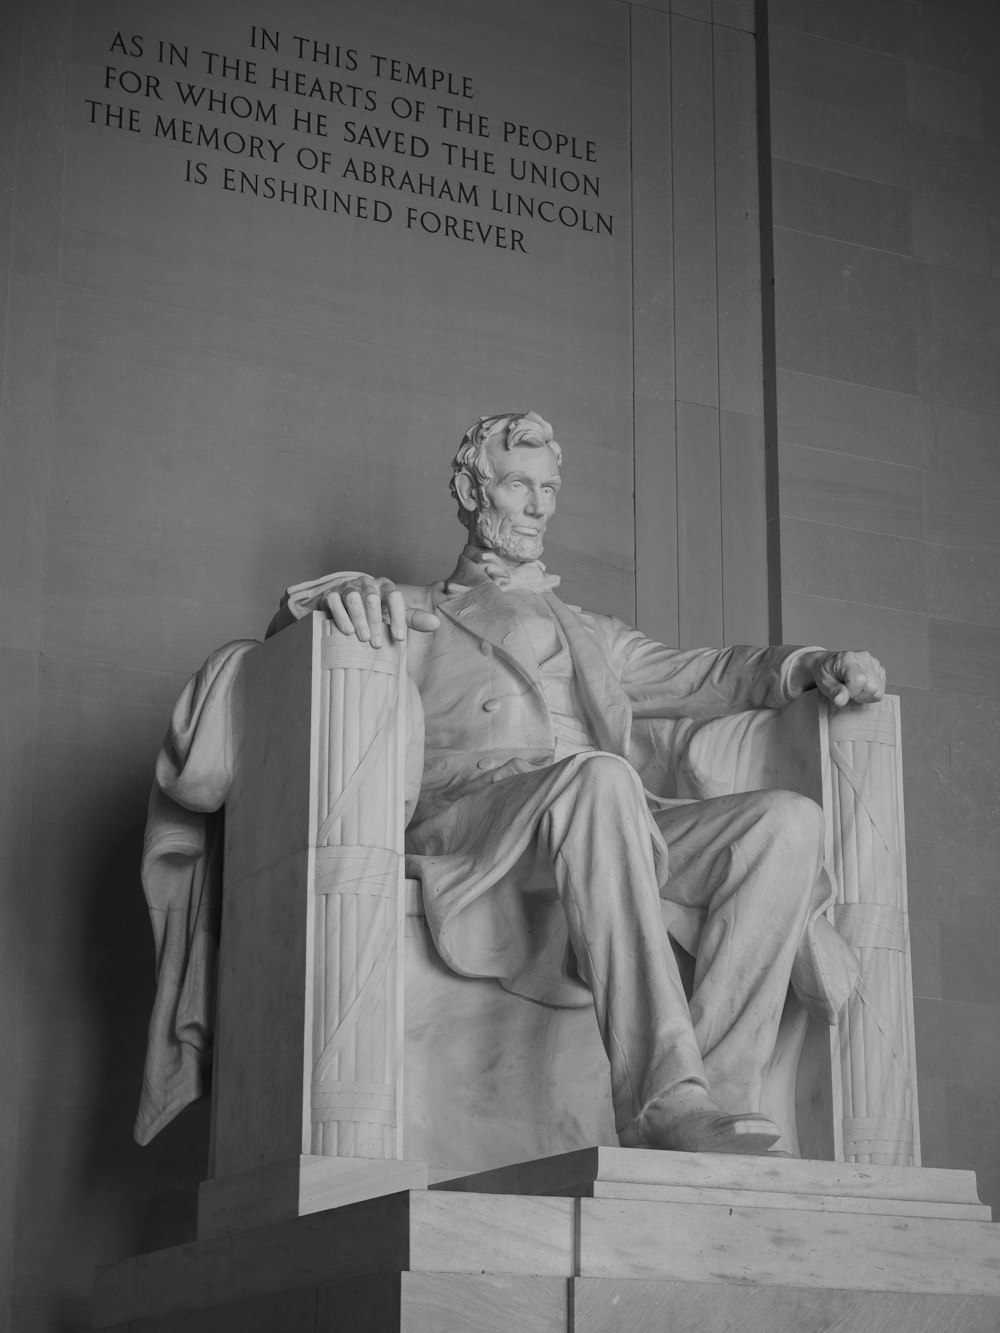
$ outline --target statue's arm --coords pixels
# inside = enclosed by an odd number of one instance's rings
[[[813,647],[775,646],[760,648],[741,646],[724,649],[677,650],[655,642],[623,626],[615,635],[614,651],[619,665],[621,683],[630,697],[635,717],[713,717],[747,709],[781,707],[809,689],[816,688],[838,706],[851,702],[871,702],[884,696],[885,672],[869,652],[850,650],[834,651]]]

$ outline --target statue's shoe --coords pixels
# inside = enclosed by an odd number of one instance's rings
[[[618,1134],[621,1147],[690,1152],[711,1152],[756,1155],[765,1154],[781,1136],[780,1130],[768,1117],[756,1112],[728,1114],[715,1104],[702,1088],[692,1088],[680,1094],[669,1094],[650,1103],[641,1114]]]

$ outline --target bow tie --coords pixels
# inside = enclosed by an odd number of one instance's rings
[[[535,561],[518,566],[511,570],[489,575],[501,591],[539,593],[554,589],[561,583],[560,576],[547,575],[543,563]]]
[[[535,594],[555,589],[561,581],[560,577],[546,574],[544,565],[539,560],[511,566],[493,552],[467,545],[464,555],[469,562],[478,565],[499,590],[506,592],[527,592]],[[458,594],[471,590],[454,579],[448,579],[445,590],[450,594]]]
[[[544,564],[539,561],[530,561],[515,565],[509,565],[492,552],[487,551],[476,561],[501,591],[539,593],[553,589],[559,585],[561,577],[546,574]]]

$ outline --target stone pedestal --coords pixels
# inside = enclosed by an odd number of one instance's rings
[[[985,1332],[1000,1327],[1000,1232],[977,1197],[972,1172],[594,1148],[485,1173],[430,1190],[409,1190],[265,1226],[252,1227],[113,1265],[98,1276],[93,1325],[119,1333],[215,1333],[218,1329],[296,1333],[606,1333],[769,1328],[770,1333],[871,1333]]]
[[[403,842],[408,693],[402,648],[374,649],[339,635],[317,614],[277,636],[242,662],[232,708],[233,782],[227,808],[212,1177],[201,1185],[197,1242],[118,1263],[98,1277],[94,1326],[123,1333],[321,1333],[535,1333],[749,1329],[980,1333],[1000,1328],[1000,1233],[978,1200],[971,1172],[921,1170],[915,1108],[897,721],[894,700],[832,719],[816,699],[650,737],[650,754],[674,755],[677,794],[699,797],[780,785],[816,796],[827,814],[827,851],[837,888],[837,918],[861,954],[862,980],[838,1037],[824,1028],[811,1043],[798,1019],[781,1064],[781,1115],[807,1153],[854,1157],[854,1162],[663,1153],[572,1145],[611,1137],[606,1064],[591,1013],[552,1010],[447,971],[434,952],[419,914],[406,923]]]

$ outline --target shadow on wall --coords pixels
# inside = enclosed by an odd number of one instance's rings
[[[148,781],[132,760],[127,775],[108,767],[83,791],[71,767],[49,769],[49,801],[64,795],[61,824],[73,834],[57,842],[54,830],[39,862],[40,891],[33,896],[31,957],[26,1007],[25,1080],[19,1119],[19,1228],[16,1246],[14,1310],[27,1326],[75,1332],[90,1328],[90,1297],[95,1267],[135,1253],[177,1245],[195,1236],[197,1186],[207,1173],[209,1118],[208,1100],[189,1110],[143,1149],[131,1137],[142,1077],[146,1035],[154,989],[154,947],[139,876]]]
[[[126,825],[109,825],[103,846],[98,850],[88,871],[88,913],[84,938],[85,993],[92,1012],[92,1035],[99,1086],[107,1092],[91,1113],[86,1156],[82,1163],[82,1202],[98,1218],[118,1218],[113,1257],[181,1244],[195,1237],[197,1184],[207,1175],[209,1143],[209,1103],[207,1099],[188,1109],[144,1148],[134,1143],[133,1128],[143,1071],[147,1026],[153,1002],[155,965],[152,934],[139,878],[146,793],[143,789],[141,813]]]

